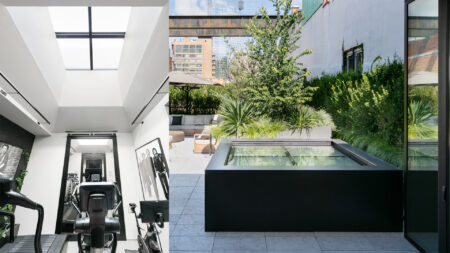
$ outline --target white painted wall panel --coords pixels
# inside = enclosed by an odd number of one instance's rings
[[[309,71],[313,71],[311,77],[316,77],[326,73],[330,74],[342,71],[343,57],[343,50],[349,49],[362,43],[364,44],[364,60],[363,67],[365,71],[369,70],[373,61],[377,56],[381,56],[383,60],[392,59],[396,56],[403,59],[404,41],[404,1],[400,0],[338,0],[331,2],[324,7],[320,7],[312,17],[305,23],[302,33],[302,37],[299,41],[300,48],[297,52],[307,49],[312,49],[314,53],[300,58],[300,60]]]
[[[44,220],[42,234],[53,234],[55,231],[61,181],[63,169],[65,152],[66,138],[66,134],[55,134],[49,137],[36,137],[31,153],[27,169],[28,172],[24,180],[22,193],[34,201],[41,204],[44,208]],[[17,207],[16,212],[16,222],[20,224],[19,235],[29,235],[34,234],[37,221],[37,212],[32,210]]]

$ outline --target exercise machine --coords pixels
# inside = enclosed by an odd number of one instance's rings
[[[79,185],[78,189],[79,209],[74,205],[80,215],[75,221],[74,229],[78,236],[78,244],[79,252],[84,252],[99,253],[104,251],[104,249],[111,249],[110,253],[115,253],[117,245],[117,234],[120,230],[120,226],[119,219],[115,216],[121,204],[121,194],[119,189],[115,183],[111,182],[84,182]],[[108,212],[112,210],[110,215],[108,217]]]
[[[61,252],[66,239],[66,235],[47,235],[41,236],[44,217],[44,208],[39,204],[31,200],[24,195],[13,190],[15,185],[13,180],[6,178],[0,178],[0,207],[9,204],[19,206],[38,211],[38,219],[36,227],[36,231],[34,236],[20,236],[15,239],[15,217],[13,212],[1,211],[0,215],[4,215],[10,218],[10,222],[9,229],[10,229],[9,242],[0,249],[0,253],[13,252],[34,252],[38,253],[47,252]],[[42,244],[41,241],[45,242]]]
[[[86,160],[86,168],[84,174],[84,176],[86,180],[86,182],[98,182],[103,181],[102,175],[103,173],[102,164],[102,160],[100,159],[97,159],[93,160]]]
[[[138,253],[163,253],[161,242],[159,237],[160,229],[164,228],[164,222],[169,222],[169,204],[167,200],[162,201],[141,201],[140,204],[141,213],[137,215],[136,208],[136,203],[130,203],[130,211],[134,214],[138,231]],[[144,236],[141,231],[142,229],[139,224],[139,219],[141,219],[142,223],[146,223],[147,228]]]

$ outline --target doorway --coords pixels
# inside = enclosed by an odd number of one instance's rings
[[[77,210],[74,206],[77,200],[73,193],[77,186],[83,182],[116,182],[121,192],[120,170],[118,160],[117,139],[115,133],[109,134],[73,134],[69,133],[67,137],[65,157],[61,185],[60,196],[56,226],[56,234],[66,233],[73,236],[69,236],[69,239],[76,239],[73,229],[75,220],[79,215]],[[121,205],[117,214],[121,225],[118,240],[126,240],[123,205]],[[114,201],[123,203],[120,196]]]

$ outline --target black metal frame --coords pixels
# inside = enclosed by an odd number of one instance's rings
[[[439,98],[438,135],[439,139],[438,150],[439,157],[438,184],[438,226],[439,248],[439,252],[449,252],[449,212],[450,212],[448,200],[449,189],[448,185],[449,181],[449,168],[450,164],[449,160],[450,144],[449,137],[450,139],[449,116],[449,71],[449,46],[450,20],[448,16],[450,13],[450,5],[448,0],[439,0],[439,13],[438,22],[439,44],[438,51],[439,63],[438,74]]]
[[[450,19],[448,16],[450,13],[450,3],[446,0],[439,0],[438,29],[439,38],[438,55],[439,59],[438,76],[438,87],[439,91],[438,100],[439,107],[438,126],[438,190],[437,194],[438,204],[438,245],[440,253],[445,253],[449,251],[450,247],[449,237],[450,235],[450,208],[448,203],[450,174],[449,169],[450,163],[449,159],[450,145],[450,137],[449,106],[450,90],[449,86],[450,58],[450,51],[449,47],[450,41]],[[405,80],[404,85],[404,127],[405,131],[404,138],[404,159],[405,163],[404,176],[404,210],[406,218],[407,195],[406,184],[408,178],[407,174],[408,166],[408,127],[407,123],[408,115],[407,111],[408,101],[408,70],[407,66],[408,52],[408,5],[416,0],[405,0],[404,37]],[[405,218],[404,224],[405,238],[418,249],[422,252],[426,251],[406,234],[408,222]]]
[[[70,154],[71,140],[74,139],[112,139],[113,143],[113,148],[114,162],[116,182],[121,192],[122,191],[120,174],[120,170],[118,156],[117,137],[115,133],[110,134],[104,132],[96,134],[92,133],[80,134],[72,133],[68,133],[67,137],[65,155],[63,169],[63,174],[61,180],[60,196],[59,201],[55,232],[57,234],[62,234],[62,220],[64,209],[64,196],[66,187],[66,183],[68,174],[68,170]],[[118,236],[118,240],[126,240],[126,231],[125,226],[124,215],[123,200],[122,204],[119,208],[119,221],[121,225],[120,228],[120,233]],[[75,240],[76,237],[69,239]]]
[[[361,49],[362,55],[362,59],[361,63],[357,66],[358,69],[353,70],[355,71],[359,71],[359,68],[361,64],[362,66],[364,59],[364,44],[362,43],[349,49],[343,51],[343,56],[342,54],[343,60],[343,64],[342,69],[345,73],[346,72],[348,71],[347,66],[347,59],[346,55],[348,52],[352,52],[354,58],[355,54],[355,50],[360,49]]]
[[[89,28],[88,32],[56,32],[56,38],[59,39],[89,39],[90,61],[90,70],[94,70],[93,63],[94,63],[93,58],[93,45],[92,40],[95,39],[121,39],[125,38],[125,32],[92,32],[92,8],[88,6],[88,24]]]

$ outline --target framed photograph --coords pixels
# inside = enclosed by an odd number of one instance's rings
[[[21,148],[8,144],[9,143],[0,142],[0,177],[14,179],[22,154],[23,150]]]
[[[139,171],[144,200],[157,200],[168,199],[168,171],[167,164],[161,142],[159,138],[153,140],[136,149],[136,155]]]

